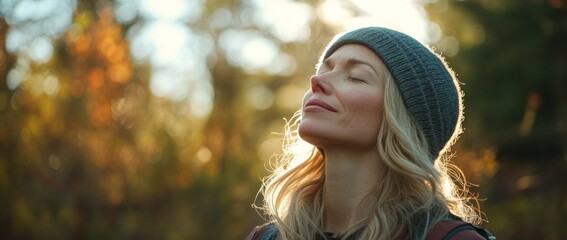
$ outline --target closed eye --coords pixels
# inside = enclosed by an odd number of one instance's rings
[[[358,77],[349,76],[348,78],[351,80],[361,82],[366,82],[366,80]]]

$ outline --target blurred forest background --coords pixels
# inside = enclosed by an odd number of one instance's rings
[[[264,221],[252,206],[271,155],[279,152],[284,121],[298,109],[319,55],[334,34],[356,25],[382,25],[404,31],[443,53],[464,84],[466,112],[465,131],[455,148],[455,161],[464,171],[482,200],[480,204],[488,220],[484,225],[501,239],[567,239],[567,8],[567,0],[406,0],[402,1],[278,0],[199,0],[139,1],[117,0],[0,0],[0,235],[2,239],[243,239],[252,227]]]

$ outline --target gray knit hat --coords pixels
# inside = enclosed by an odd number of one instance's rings
[[[393,77],[399,89],[405,105],[411,115],[423,132],[428,144],[430,153],[435,160],[453,136],[459,135],[455,131],[460,124],[462,112],[462,101],[459,86],[453,73],[441,57],[419,42],[408,35],[389,29],[377,27],[367,27],[348,32],[329,44],[321,60],[326,59],[341,46],[350,43],[364,45],[375,53],[384,63]]]

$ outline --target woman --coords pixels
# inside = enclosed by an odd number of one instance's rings
[[[456,231],[458,239],[485,239],[466,222],[478,223],[480,219],[474,208],[466,204],[469,199],[461,196],[466,189],[457,190],[449,175],[447,150],[461,132],[462,108],[461,90],[452,72],[437,54],[407,35],[385,28],[369,27],[351,31],[331,41],[319,62],[316,75],[311,77],[311,87],[304,96],[302,109],[295,123],[287,126],[284,153],[280,156],[275,171],[266,181],[262,191],[264,198],[263,209],[270,218],[270,223],[258,227],[250,234],[249,239],[412,239],[442,239],[453,227],[445,223],[455,222],[472,230]],[[308,156],[297,150],[307,143],[310,148]],[[464,219],[452,221],[448,219]]]

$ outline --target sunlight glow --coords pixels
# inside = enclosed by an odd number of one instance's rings
[[[37,63],[45,63],[50,60],[53,53],[53,48],[51,39],[60,37],[67,29],[71,23],[73,11],[77,2],[73,0],[22,0],[20,1],[12,1],[0,2],[0,13],[11,26],[6,37],[6,47],[9,52],[14,53],[21,53]]]
[[[141,1],[139,9],[141,14],[145,17],[153,20],[154,19],[172,21],[191,22],[199,18],[202,12],[203,0],[193,0],[189,1],[181,0],[145,0]]]
[[[114,9],[117,21],[122,24],[128,23],[134,20],[137,14],[137,6],[135,2],[134,1],[124,0],[120,0],[116,2],[115,7]]]
[[[52,39],[45,37],[39,37],[35,39],[34,39],[28,47],[28,51],[27,51],[31,59],[38,63],[44,63],[48,62],[51,57],[53,53],[53,46],[50,40]]]
[[[168,97],[175,100],[181,100],[187,95],[189,88],[181,86],[188,86],[183,72],[166,69],[163,70],[154,70],[151,75],[150,87],[153,93],[158,96]]]
[[[139,21],[128,33],[131,43],[131,52],[134,59],[139,62],[149,62],[152,68],[150,83],[151,90],[156,96],[165,97],[176,101],[189,100],[191,111],[197,117],[205,117],[211,112],[213,93],[211,83],[211,79],[206,60],[213,52],[213,41],[208,35],[195,32],[187,26],[188,22],[194,21],[201,16],[203,8],[203,1],[194,1],[172,0],[165,1],[151,0],[146,0],[138,3],[141,15],[149,21]]]
[[[353,16],[354,14],[350,9],[345,7],[345,2],[337,0],[328,0],[322,3],[317,10],[320,17],[326,23],[337,28],[342,31],[365,26],[379,26],[391,28],[405,33],[426,44],[431,43],[429,35],[429,21],[427,13],[421,4],[416,0],[399,0],[395,1],[387,0],[376,0],[372,1],[366,0],[351,0],[352,4],[356,7],[356,10],[364,13],[360,16]]]
[[[260,0],[252,0],[256,8],[254,15],[255,21],[267,31],[273,34],[281,40],[286,42],[307,40],[310,36],[310,29],[309,24],[313,21],[314,17],[311,8],[308,4],[289,0],[272,0],[268,1]]]
[[[346,20],[353,17],[353,12],[342,7],[340,0],[327,0],[320,5],[318,9],[318,14],[323,22],[335,27],[343,25]]]
[[[233,22],[233,16],[229,10],[222,8],[215,10],[209,24],[212,29],[225,29],[220,34],[217,42],[231,65],[238,66],[249,72],[262,71],[275,75],[287,75],[293,73],[297,67],[294,59],[280,50],[279,42],[305,41],[312,37],[310,31],[312,22],[317,15],[328,25],[336,28],[337,32],[360,26],[370,25],[390,27],[406,33],[425,43],[438,40],[441,36],[438,26],[430,25],[427,14],[418,0],[401,0],[397,1],[383,0],[374,1],[354,0],[347,2],[336,0],[325,0],[317,9],[312,9],[308,4],[289,0],[248,0],[250,7],[242,10],[239,23],[245,26],[257,26],[261,30],[253,30],[249,28],[229,27]],[[211,78],[207,63],[209,56],[214,56],[213,45],[214,40],[187,27],[187,23],[198,19],[202,14],[204,7],[204,1],[161,0],[146,0],[138,2],[137,6],[130,6],[128,0],[119,0],[118,5],[126,14],[125,20],[131,19],[129,12],[137,7],[142,17],[148,20],[137,23],[130,32],[132,56],[138,61],[147,61],[152,64],[151,89],[154,94],[176,100],[189,99],[193,114],[204,116],[212,107],[212,96],[214,90],[210,84]],[[258,90],[253,96],[267,96]],[[268,106],[258,105],[256,109],[263,109]],[[276,100],[272,95],[270,105]],[[357,11],[355,15],[353,8]]]
[[[264,38],[259,37],[250,40],[244,43],[239,52],[241,58],[240,60],[245,62],[247,65],[255,67],[265,67],[271,64],[271,63],[276,56],[279,51],[276,45],[272,42]]]
[[[245,31],[229,30],[225,30],[219,37],[219,45],[225,50],[227,58],[232,65],[243,67],[245,70],[252,71],[258,70],[269,66],[279,54],[279,48],[271,41],[262,36],[259,32],[252,30]]]
[[[183,46],[189,42],[189,34],[188,29],[180,24],[162,21],[153,21],[145,25],[144,25],[138,35],[132,41],[133,49],[132,53],[135,58],[140,61],[147,57],[151,64],[155,66],[166,66],[182,57],[179,51],[186,51]]]

